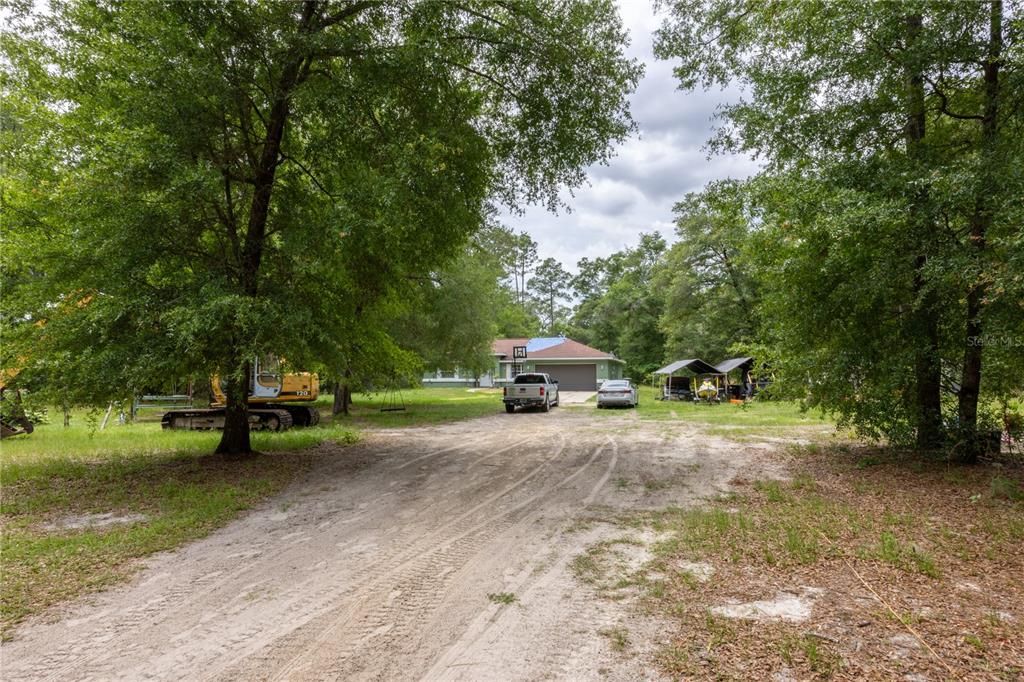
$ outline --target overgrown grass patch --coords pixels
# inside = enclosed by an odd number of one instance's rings
[[[621,525],[657,532],[662,539],[651,546],[652,559],[632,580],[644,607],[675,623],[676,632],[655,657],[663,672],[681,678],[704,678],[710,669],[725,678],[766,679],[781,671],[798,679],[897,679],[914,672],[944,680],[951,669],[960,677],[1017,679],[1024,674],[1024,606],[1024,552],[1024,503],[1016,495],[1024,472],[1014,467],[961,467],[858,446],[818,447],[774,455],[789,467],[790,480],[733,480],[737,493],[699,508],[674,508],[636,514]],[[770,600],[784,592],[811,601],[811,615],[807,622],[732,620],[712,612],[714,606]],[[909,624],[939,655],[935,657],[906,629]],[[688,568],[701,565],[715,569],[699,578]]]
[[[227,461],[209,454],[215,449],[220,433],[162,431],[157,423],[143,423],[94,431],[85,423],[74,423],[69,429],[57,424],[44,425],[28,437],[3,441],[0,462],[3,491],[0,507],[2,580],[0,587],[0,633],[7,638],[18,621],[50,606],[124,579],[138,565],[136,560],[205,535],[282,488],[311,463],[313,455],[302,451],[325,440],[352,442],[357,437],[353,430],[338,426],[289,431],[279,434],[254,434],[253,444],[262,454],[240,461]]]

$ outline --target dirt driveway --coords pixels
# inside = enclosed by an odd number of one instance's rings
[[[204,540],[151,560],[133,582],[73,605],[56,622],[24,624],[15,640],[0,646],[4,679],[495,679],[631,679],[655,677],[638,642],[639,656],[617,655],[606,632],[624,626],[657,644],[658,624],[642,621],[628,602],[601,599],[574,577],[570,564],[587,546],[623,532],[609,524],[580,522],[632,509],[692,504],[720,492],[740,469],[756,463],[756,449],[704,437],[691,427],[638,420],[632,412],[607,417],[590,410],[557,409],[551,412],[497,416],[436,427],[374,432],[354,447],[321,446],[322,463],[278,498]]]

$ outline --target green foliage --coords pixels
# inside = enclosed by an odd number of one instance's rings
[[[540,314],[542,326],[542,333],[552,335],[563,332],[568,310],[563,304],[568,299],[570,276],[558,261],[552,258],[547,258],[535,268],[535,276],[528,281],[538,310]]]
[[[229,381],[228,404],[242,401],[245,363],[257,353],[274,353],[299,366],[370,373],[407,372],[411,362],[385,331],[416,280],[448,267],[497,201],[513,207],[527,200],[555,205],[559,187],[582,183],[585,166],[607,159],[612,144],[632,130],[626,99],[640,72],[621,52],[626,37],[612,3],[602,0],[564,3],[350,3],[310,0],[300,3],[64,3],[40,15],[30,5],[14,9],[4,46],[11,106],[4,109],[5,152],[3,281],[4,367],[24,366],[18,380],[75,403],[92,404],[138,392],[170,377],[220,375]]]
[[[942,427],[971,435],[979,429],[978,404],[1019,394],[1024,333],[1020,269],[1024,184],[1024,163],[1019,2],[890,4],[814,1],[776,3],[669,3],[669,15],[655,39],[658,55],[679,60],[675,71],[683,88],[743,85],[748,96],[724,107],[712,150],[754,153],[764,158],[765,172],[750,185],[746,224],[755,228],[742,248],[761,302],[755,311],[758,344],[767,348],[778,379],[777,392],[835,412],[864,436],[933,447]],[[714,237],[726,220],[695,228],[697,238]],[[711,187],[706,202],[722,188]]]
[[[460,368],[471,373],[482,374],[492,367],[491,343],[498,330],[500,304],[504,302],[501,280],[506,276],[500,261],[502,255],[492,252],[490,235],[495,228],[486,228],[473,238],[460,256],[440,271],[418,280],[403,302],[403,312],[391,325],[392,335],[402,347],[413,350],[423,361],[423,365],[427,370]]]
[[[666,248],[665,240],[657,233],[641,235],[637,246],[595,260],[583,259],[578,264],[578,274],[572,281],[572,287],[580,301],[573,317],[570,335],[598,348],[612,352],[626,361],[626,375],[640,381],[661,365],[664,355],[664,336],[657,325],[665,303],[658,287],[654,285],[655,272]]]
[[[999,476],[994,476],[990,483],[990,494],[993,499],[1002,499],[1012,501],[1024,501],[1024,489],[1013,480]]]
[[[753,343],[757,326],[758,291],[753,271],[756,267],[754,250],[749,247],[753,222],[749,197],[744,186],[731,180],[710,184],[703,192],[691,194],[675,206],[678,242],[667,252],[655,278],[656,286],[665,291],[665,307],[658,324],[666,336],[666,358],[720,358],[734,346]]]

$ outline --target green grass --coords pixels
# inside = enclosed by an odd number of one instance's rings
[[[504,592],[500,593],[491,593],[487,595],[489,600],[493,603],[505,605],[510,605],[516,602],[517,598],[515,594]]]
[[[669,534],[668,539],[654,545],[655,556],[666,558],[683,556],[782,567],[814,564],[836,552],[831,543],[838,540],[855,549],[855,555],[862,560],[883,562],[906,572],[937,578],[941,575],[936,559],[917,544],[900,541],[900,535],[922,536],[927,532],[928,524],[924,518],[911,514],[865,515],[849,503],[816,493],[817,485],[805,471],[789,483],[773,480],[753,482],[753,494],[729,501],[736,509],[724,509],[719,503],[709,508],[686,509],[672,508],[648,515],[648,522],[656,532]]]
[[[128,462],[142,457],[172,453],[179,455],[198,456],[214,452],[221,433],[172,430],[163,430],[158,422],[143,422],[125,425],[110,425],[104,431],[92,430],[83,419],[75,418],[67,429],[58,423],[39,425],[32,434],[4,440],[0,446],[0,479],[5,485],[24,479],[57,476],[75,477],[96,461],[113,462]],[[355,433],[351,427],[338,423],[304,429],[293,429],[280,433],[252,433],[252,445],[258,452],[292,451],[307,448],[328,440],[352,441]]]
[[[77,413],[68,429],[59,424],[40,425],[33,434],[2,441],[0,445],[0,480],[3,486],[0,514],[3,580],[0,586],[0,636],[8,638],[17,622],[52,605],[111,584],[131,574],[137,559],[204,536],[283,487],[311,462],[311,456],[300,451],[325,440],[351,442],[357,437],[351,428],[341,425],[253,434],[253,446],[263,454],[234,463],[212,456],[220,433],[163,431],[158,423],[116,424],[97,432]],[[136,519],[131,523],[75,528],[67,526],[68,519],[98,514]]]
[[[613,651],[620,653],[624,652],[629,648],[630,644],[629,634],[628,630],[622,627],[614,627],[600,630],[598,633],[607,638]]]
[[[779,645],[780,655],[787,665],[793,666],[801,657],[806,664],[817,676],[828,679],[832,677],[842,668],[842,658],[816,637],[808,634],[798,636],[790,635],[785,636]]]
[[[331,421],[337,424],[347,424],[362,427],[392,428],[396,427],[426,425],[503,414],[502,389],[480,389],[473,391],[462,388],[415,388],[401,390],[401,400],[405,405],[405,411],[382,412],[380,408],[385,402],[385,395],[381,393],[358,393],[353,395],[353,404],[350,416],[338,415]],[[324,397],[317,403],[322,413],[330,414],[332,398]]]
[[[753,401],[740,406],[727,403],[714,405],[675,401],[659,401],[660,391],[650,386],[640,386],[640,402],[636,412],[640,419],[690,422],[712,427],[713,435],[746,435],[750,433],[762,433],[773,428],[784,429],[797,426],[833,426],[832,422],[815,413],[801,411],[796,403],[780,401]],[[594,410],[595,414],[603,416],[621,416],[622,410]]]

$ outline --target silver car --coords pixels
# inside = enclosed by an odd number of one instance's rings
[[[597,405],[598,409],[612,406],[631,407],[636,407],[638,404],[638,394],[637,387],[629,380],[609,380],[604,382],[598,390]]]

